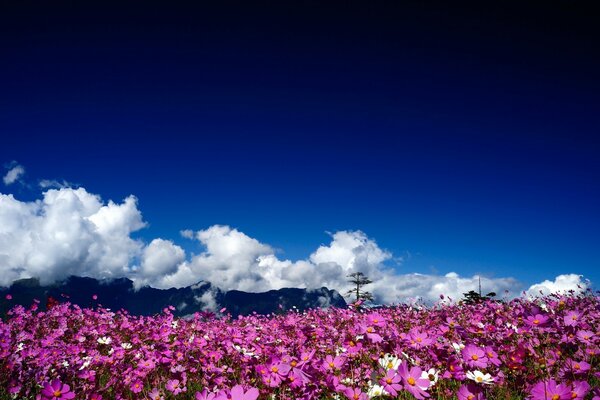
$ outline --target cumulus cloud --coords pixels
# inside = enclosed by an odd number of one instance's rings
[[[6,186],[11,185],[19,181],[25,173],[25,168],[14,161],[6,166],[7,172],[3,177],[3,181]]]
[[[417,300],[436,302],[441,294],[459,300],[465,292],[478,289],[479,276],[461,276],[454,272],[443,275],[412,273],[401,274],[388,265],[396,260],[390,252],[380,247],[377,242],[360,231],[340,231],[330,234],[329,243],[321,245],[305,259],[291,260],[279,257],[272,247],[230,226],[214,225],[202,230],[181,230],[183,238],[199,241],[205,251],[190,255],[172,241],[156,237],[148,243],[133,238],[132,234],[146,226],[134,195],[118,203],[106,201],[82,188],[61,187],[45,191],[40,200],[27,202],[17,200],[11,194],[0,194],[0,285],[5,286],[20,278],[39,277],[43,284],[75,275],[99,278],[129,277],[139,287],[147,285],[158,288],[183,287],[206,281],[223,290],[233,289],[256,292],[289,287],[316,289],[324,286],[344,294],[350,287],[346,276],[354,272],[364,272],[373,282],[366,289],[373,293],[378,303],[393,303]],[[579,275],[561,275],[553,281],[544,281],[529,288],[530,293],[542,291],[546,293],[588,287]],[[481,276],[481,283],[484,293],[494,291],[501,294],[508,290],[513,297],[519,295],[523,288],[515,278],[491,278]],[[204,297],[196,300],[209,308],[215,308],[214,293],[207,292]]]
[[[2,271],[0,278],[0,285],[6,286],[16,279],[35,277],[46,283],[72,275],[106,278],[125,276],[130,274],[133,263],[142,252],[144,245],[141,241],[132,238],[131,233],[145,227],[135,196],[129,196],[119,204],[112,202],[104,203],[99,196],[89,193],[84,188],[74,189],[64,188],[57,190],[53,189],[45,192],[41,200],[30,202],[23,202],[16,199],[10,194],[0,194],[0,267]]]
[[[590,282],[588,280],[584,280],[582,275],[572,274],[564,274],[556,277],[553,281],[549,280],[534,284],[527,290],[527,294],[530,296],[546,295],[552,293],[566,293],[570,291],[577,293],[582,293],[590,286]]]

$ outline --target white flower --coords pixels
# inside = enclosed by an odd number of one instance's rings
[[[434,368],[432,368],[427,371],[423,371],[421,377],[421,378],[430,380],[429,388],[430,387],[434,386],[437,382],[439,377],[439,371]]]
[[[460,352],[463,348],[464,350],[465,345],[461,343],[452,343],[452,347],[454,348],[456,352]]]
[[[121,346],[123,349],[130,349],[132,348],[132,344],[130,343],[122,343]]]
[[[466,377],[478,383],[487,384],[491,384],[494,382],[494,378],[488,373],[485,374],[480,371],[476,370],[474,371],[469,371],[466,373]]]
[[[24,343],[20,342],[22,343],[18,343],[16,351],[18,352],[23,350],[24,348]]]
[[[69,367],[69,365],[68,361],[63,361],[62,365],[65,367]]]
[[[111,343],[112,341],[113,340],[109,337],[105,337],[107,336],[99,338],[98,337],[97,342],[100,344],[105,344],[107,345]]]
[[[379,396],[385,396],[389,394],[384,390],[382,386],[375,384],[369,388],[367,392],[368,397],[371,398]]]
[[[399,358],[394,355],[393,355],[386,353],[383,357],[378,360],[378,363],[383,369],[388,370],[393,369],[397,370],[402,362]]]
[[[81,370],[82,370],[86,368],[90,365],[91,361],[91,357],[85,357],[83,358],[84,362],[80,368],[78,369]]]
[[[111,356],[114,352],[114,348],[110,347],[112,348],[108,351],[109,356],[110,354]]]
[[[176,321],[172,321],[171,325],[173,329],[176,329],[178,326],[178,321],[174,320]]]

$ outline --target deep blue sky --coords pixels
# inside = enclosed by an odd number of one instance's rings
[[[254,4],[219,2],[219,6],[153,5],[147,2],[20,3],[17,8],[0,8],[0,163],[16,160],[27,168],[27,179],[66,179],[108,199],[120,200],[131,193],[139,197],[139,206],[150,225],[141,236],[176,239],[181,228],[202,229],[216,223],[233,225],[251,236],[282,249],[284,257],[301,258],[329,240],[324,232],[359,228],[397,256],[406,257],[399,271],[513,276],[528,284],[564,273],[579,273],[600,282],[599,265],[600,91],[597,20],[583,2],[533,3],[529,6],[453,5],[413,2],[369,2],[365,4],[342,2],[278,2]],[[20,199],[39,198],[39,192],[5,186]]]

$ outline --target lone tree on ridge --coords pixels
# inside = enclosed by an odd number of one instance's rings
[[[347,275],[348,278],[352,278],[348,281],[356,287],[347,292],[347,295],[353,295],[356,297],[356,301],[362,300],[369,301],[373,301],[373,295],[369,292],[361,290],[363,286],[364,286],[373,282],[361,272],[355,272]]]

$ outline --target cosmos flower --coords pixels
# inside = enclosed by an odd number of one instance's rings
[[[493,384],[494,380],[494,378],[488,373],[484,373],[480,371],[476,370],[474,371],[469,371],[466,373],[466,377],[478,383],[483,384],[489,384],[487,385]]]
[[[56,379],[51,382],[45,384],[41,392],[42,397],[45,399],[73,399],[76,394],[70,391],[70,386],[62,383],[60,380]]]
[[[569,387],[563,384],[558,384],[555,380],[551,379],[547,381],[541,381],[536,384],[532,388],[530,392],[530,396],[531,400],[568,400],[572,398],[572,393]]]

